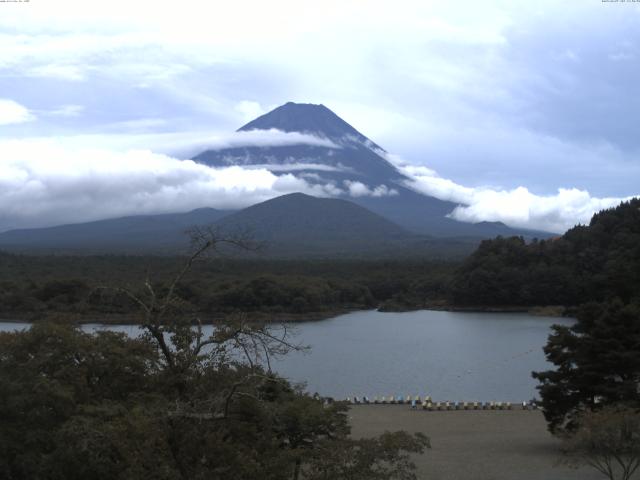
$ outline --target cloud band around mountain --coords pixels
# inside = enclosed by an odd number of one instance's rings
[[[296,174],[296,164],[288,165],[288,172],[279,172],[276,168],[231,166],[227,168],[213,168],[190,161],[141,149],[118,151],[106,148],[73,147],[70,142],[48,139],[0,140],[0,231],[12,228],[45,226],[66,223],[81,222],[128,215],[186,211],[205,206],[221,209],[239,209],[286,193],[301,192],[317,196],[378,197],[398,194],[392,185],[369,185],[357,180],[346,181],[342,184],[320,183],[321,177],[304,173]],[[389,157],[407,178],[406,186],[421,193],[461,204],[450,213],[451,218],[466,222],[501,221],[511,226],[561,232],[578,223],[587,223],[595,211],[614,206],[627,198],[595,198],[585,191],[572,188],[560,189],[556,195],[543,196],[534,194],[522,187],[509,190],[465,187],[442,177],[426,167],[408,165]],[[270,135],[264,136],[262,145],[275,144],[273,140],[299,141],[306,136],[286,135],[281,137]],[[257,137],[249,135],[242,141],[252,141]]]
[[[276,175],[265,169],[246,169],[236,166],[216,169],[187,160],[182,160],[145,150],[112,151],[104,149],[72,148],[52,140],[9,140],[0,143],[0,230],[80,222],[127,215],[182,211],[208,206],[221,209],[237,209],[287,193],[299,191],[318,196],[330,196],[338,193],[333,186],[311,185],[306,181],[291,174]]]
[[[634,197],[613,198],[615,197],[601,198],[592,197],[588,191],[572,188],[560,188],[555,195],[536,195],[523,186],[512,189],[499,189],[487,187],[475,188],[464,187],[448,179],[443,178],[430,168],[408,165],[398,165],[399,169],[410,178],[405,185],[418,192],[444,200],[460,203],[448,216],[462,222],[500,221],[510,226],[515,227],[562,233],[576,224],[588,224],[593,214],[600,210],[613,207]]]

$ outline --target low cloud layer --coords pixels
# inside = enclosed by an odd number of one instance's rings
[[[265,169],[244,169],[236,166],[217,169],[145,150],[130,150],[122,152],[104,149],[72,148],[57,140],[25,140],[0,141],[0,232],[11,228],[43,226],[87,221],[136,214],[186,211],[205,206],[223,209],[237,209],[287,193],[302,192],[318,196],[332,196],[342,192],[333,185],[313,185],[291,174],[277,175]]]
[[[536,195],[523,186],[511,189],[502,189],[487,187],[470,188],[462,186],[451,180],[440,177],[436,172],[428,168],[397,163],[398,168],[410,178],[406,183],[408,187],[421,193],[441,199],[462,204],[453,210],[449,215],[454,219],[465,222],[500,221],[510,226],[561,233],[578,224],[588,224],[593,214],[600,210],[613,207],[633,197],[615,198],[598,198],[591,196],[588,191],[574,188],[560,188],[555,195]]]
[[[212,134],[211,132],[189,130],[160,132],[146,131],[146,125],[161,121],[160,119],[147,119],[136,121],[122,122],[107,126],[108,133],[65,135],[55,137],[55,142],[58,146],[72,150],[80,148],[95,148],[114,151],[139,150],[150,149],[155,152],[181,158],[190,158],[206,150],[218,150],[230,148],[255,147],[272,147],[304,144],[338,149],[342,147],[325,138],[296,132],[284,132],[276,130],[262,130]],[[32,142],[48,142],[53,139],[50,135],[40,137],[10,138],[14,140],[21,140],[26,144]],[[50,115],[64,115],[60,112],[72,111],[72,108],[62,108],[46,113]],[[3,139],[0,135],[0,141],[9,139]]]
[[[236,132],[232,134],[221,137],[215,137],[211,139],[208,148],[211,149],[219,149],[248,146],[258,147],[279,146],[302,144],[332,148],[342,148],[326,138],[320,138],[316,136],[295,132],[284,132],[274,129],[269,130],[256,130]]]
[[[0,140],[0,230],[81,222],[128,215],[186,211],[206,206],[222,209],[238,209],[287,193],[300,192],[323,197],[380,197],[398,195],[397,189],[386,185],[367,185],[355,179],[341,183],[321,183],[321,177],[307,172],[315,167],[321,172],[324,166],[306,163],[287,165],[287,172],[268,165],[245,167],[214,168],[145,149],[111,149],[104,147],[89,148],[87,139],[74,143],[73,139],[30,139],[26,140]],[[387,154],[386,158],[407,176],[406,186],[426,195],[461,204],[450,213],[451,218],[466,222],[501,221],[511,226],[561,232],[579,223],[587,223],[595,211],[614,206],[627,198],[599,198],[591,196],[587,191],[574,188],[559,189],[555,195],[536,195],[524,187],[505,189],[487,187],[469,188],[442,177],[429,168],[407,164],[397,157]],[[260,146],[285,141],[317,141],[300,135],[279,135],[272,132],[267,135],[234,135],[235,140],[220,140],[219,145],[251,144],[257,137]]]
[[[191,156],[205,150],[219,150],[231,148],[252,147],[271,147],[295,145],[301,144],[338,149],[342,147],[328,139],[297,132],[285,132],[274,129],[268,130],[257,130],[236,132],[220,135],[192,134],[186,133],[180,138],[167,138],[168,142],[162,149],[176,152],[184,156]]]
[[[24,106],[10,99],[0,99],[0,125],[18,124],[34,120],[35,116]]]

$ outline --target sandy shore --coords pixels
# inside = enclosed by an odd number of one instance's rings
[[[433,480],[598,480],[603,478],[599,473],[588,467],[578,469],[572,468],[563,463],[558,441],[547,432],[543,414],[539,411],[445,411],[431,412],[420,410],[412,410],[406,405],[358,405],[351,408],[350,413],[353,437],[363,437],[377,435],[385,431],[404,430],[411,432],[422,432],[431,438],[432,448],[414,459],[418,468],[418,478]]]

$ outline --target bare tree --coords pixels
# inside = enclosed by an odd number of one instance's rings
[[[587,412],[580,418],[579,427],[577,431],[566,438],[566,451],[571,455],[572,463],[578,464],[584,462],[597,470],[611,480],[629,480],[640,467],[640,414],[637,410],[620,406],[608,406],[600,410]]]
[[[306,348],[292,342],[290,332],[286,325],[274,325],[262,322],[250,321],[245,314],[231,315],[214,325],[212,333],[207,336],[203,331],[203,322],[199,315],[191,313],[178,293],[178,287],[196,263],[216,255],[224,255],[233,250],[245,252],[255,251],[261,247],[245,232],[229,235],[210,227],[197,227],[190,230],[191,252],[170,282],[161,288],[154,285],[147,274],[141,293],[125,287],[105,288],[123,294],[137,305],[142,316],[141,325],[145,335],[155,344],[160,352],[164,368],[169,372],[179,393],[186,382],[186,378],[197,370],[197,366],[202,363],[232,365],[235,361],[248,366],[249,372],[239,381],[230,386],[215,399],[211,399],[205,413],[200,410],[188,412],[176,401],[176,414],[193,416],[199,418],[226,417],[232,397],[250,395],[247,385],[255,387],[257,381],[279,381],[271,373],[271,357]]]

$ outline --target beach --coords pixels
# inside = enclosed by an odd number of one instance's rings
[[[419,479],[440,480],[598,480],[603,478],[601,474],[589,467],[574,468],[567,465],[560,450],[561,443],[548,432],[542,412],[535,410],[504,410],[436,411],[412,410],[408,405],[355,405],[350,408],[349,414],[353,437],[358,438],[379,435],[385,431],[404,430],[410,432],[421,432],[430,437],[432,448],[414,458]]]

